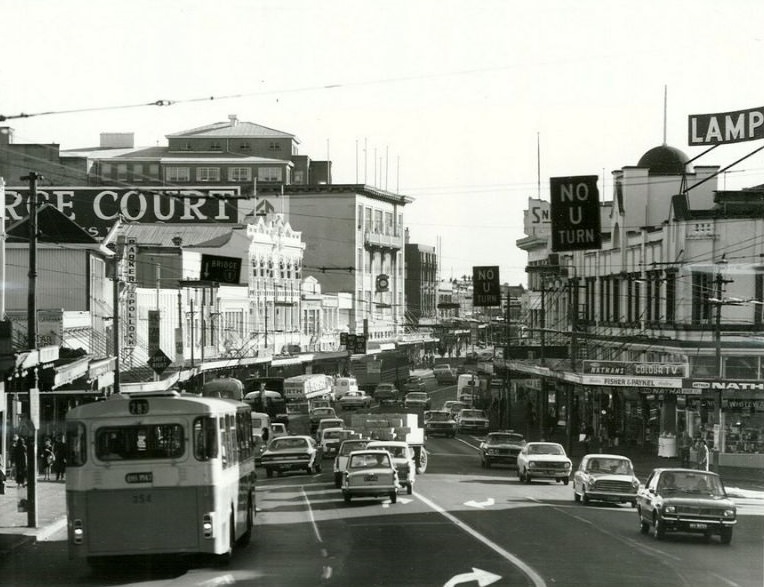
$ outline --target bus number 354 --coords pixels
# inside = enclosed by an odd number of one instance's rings
[[[132,504],[138,504],[151,503],[152,499],[151,498],[151,494],[146,494],[143,493],[139,494],[132,494]]]

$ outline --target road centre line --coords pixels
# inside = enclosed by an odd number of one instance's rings
[[[533,583],[537,587],[546,587],[546,583],[542,577],[531,567],[523,561],[488,538],[466,524],[437,504],[422,495],[418,493],[415,496],[429,507],[449,520],[455,525],[493,550],[503,558],[521,570]]]

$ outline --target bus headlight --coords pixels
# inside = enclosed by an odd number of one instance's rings
[[[202,526],[204,538],[213,538],[214,533],[213,514],[209,513],[203,516]]]

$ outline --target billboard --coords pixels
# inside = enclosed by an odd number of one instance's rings
[[[600,206],[596,174],[586,176],[573,176],[550,178],[552,251],[558,252],[601,248]]]

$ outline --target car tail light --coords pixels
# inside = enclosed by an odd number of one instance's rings
[[[204,514],[202,522],[203,536],[208,539],[213,538],[214,534],[214,526],[213,521],[214,513],[208,513]]]
[[[82,544],[84,541],[84,531],[83,524],[81,519],[75,519],[72,524],[72,528],[73,544]]]

